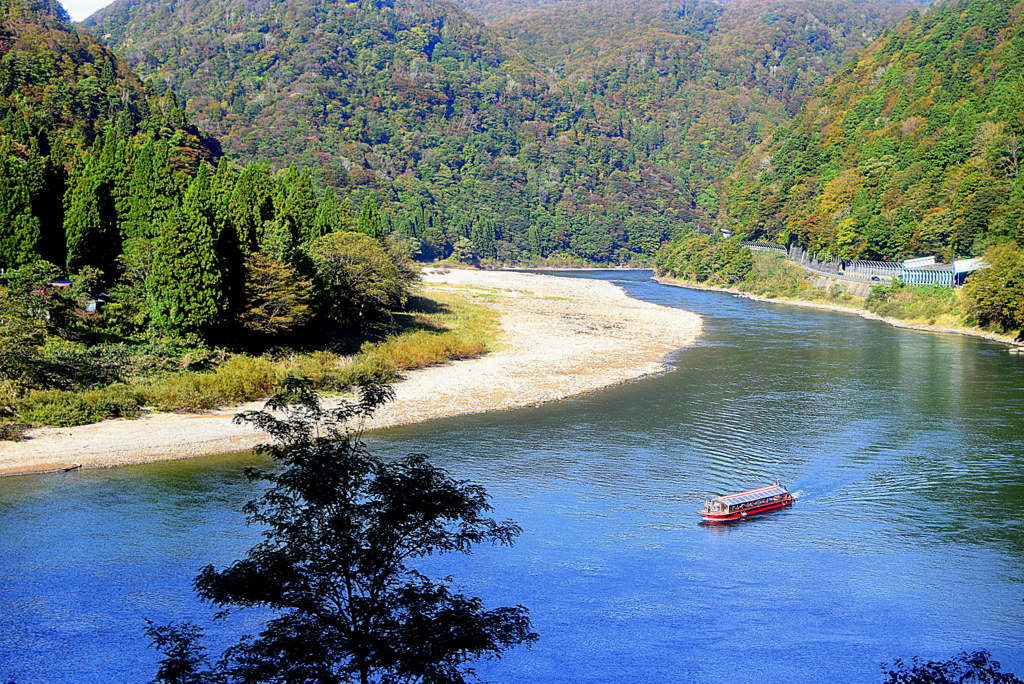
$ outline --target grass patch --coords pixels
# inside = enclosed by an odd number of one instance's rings
[[[363,343],[358,354],[343,356],[327,351],[287,355],[276,360],[239,354],[227,357],[210,370],[169,370],[175,366],[188,368],[195,361],[186,354],[154,353],[149,348],[136,355],[121,347],[94,352],[76,347],[61,351],[65,360],[79,362],[85,359],[101,362],[118,359],[116,381],[84,389],[36,389],[21,393],[12,383],[0,383],[0,416],[14,414],[0,425],[0,439],[18,438],[22,425],[70,427],[113,418],[135,418],[147,407],[170,412],[198,412],[265,398],[284,377],[308,377],[318,391],[340,393],[365,382],[394,383],[400,372],[458,359],[477,357],[492,349],[499,330],[498,312],[453,294],[435,293],[411,298],[409,311],[396,314],[389,324],[376,332],[383,339]],[[197,352],[203,364],[211,363],[209,353]],[[134,365],[136,372],[132,377],[124,370]]]
[[[898,282],[888,285],[876,286],[865,301],[865,308],[879,315],[932,325],[941,321],[943,325],[963,326],[964,322],[964,309],[961,292],[950,288],[937,286],[911,286]]]
[[[31,390],[17,402],[17,415],[20,420],[31,426],[45,426],[68,427],[96,422],[109,418],[134,418],[140,414],[142,406],[142,395],[133,387],[120,383],[85,391]]]
[[[241,403],[268,396],[279,381],[277,371],[268,359],[237,355],[229,358],[212,371],[179,373],[139,386],[146,405],[165,411],[178,412],[190,412],[206,410],[229,404]]]

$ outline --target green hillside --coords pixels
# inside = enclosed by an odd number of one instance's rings
[[[1012,241],[1024,244],[1024,179],[1020,172],[1024,126],[1024,6],[1017,0],[955,0],[913,14],[865,50],[809,101],[793,123],[745,156],[729,184],[721,225],[741,236],[797,243],[844,257],[898,259],[921,254],[937,254],[945,258],[980,254],[991,244]]]
[[[277,166],[298,163],[359,202],[372,191],[380,197],[393,229],[415,239],[424,258],[447,256],[455,243],[468,238],[476,255],[508,261],[555,254],[597,261],[624,261],[639,255],[651,256],[673,227],[685,223],[709,225],[718,207],[717,182],[746,150],[794,112],[816,83],[914,3],[899,1],[863,5],[807,0],[798,10],[777,11],[759,0],[730,3],[561,4],[489,28],[460,8],[439,0],[356,1],[294,0],[255,4],[241,1],[120,0],[87,21],[145,76],[182,94],[195,120],[221,137],[227,152],[243,160],[267,160]],[[595,43],[591,52],[571,43],[576,39]]]
[[[578,91],[593,107],[597,118],[626,129],[670,176],[689,204],[710,217],[718,212],[720,181],[730,173],[741,156],[800,110],[800,106],[825,79],[856,56],[857,52],[920,3],[903,1],[848,3],[825,0],[795,0],[785,3],[754,0],[731,2],[634,2],[619,0],[564,0],[542,11],[536,10],[518,18],[496,22],[492,27],[541,65],[557,73],[563,86]]]
[[[30,262],[41,254],[53,262],[63,264],[66,258],[64,196],[82,177],[101,131],[115,131],[123,140],[136,135],[163,141],[169,158],[180,168],[194,167],[199,159],[212,158],[217,146],[189,123],[171,95],[151,96],[127,66],[92,36],[72,26],[60,5],[49,0],[0,0],[0,269]]]

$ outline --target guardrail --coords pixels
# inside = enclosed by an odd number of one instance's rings
[[[919,285],[936,285],[950,287],[955,287],[962,283],[956,278],[952,264],[938,264],[932,268],[908,268],[904,263],[866,260],[844,260],[836,258],[819,258],[819,253],[811,253],[801,247],[794,245],[787,247],[781,244],[762,241],[740,242],[753,251],[773,252],[782,254],[805,270],[814,274],[852,282],[867,282],[890,283],[898,279],[908,284]]]

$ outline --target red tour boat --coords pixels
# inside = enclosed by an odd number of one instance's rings
[[[775,484],[747,491],[714,498],[705,502],[704,508],[697,512],[709,522],[733,520],[791,505],[795,502],[793,497],[778,480]]]

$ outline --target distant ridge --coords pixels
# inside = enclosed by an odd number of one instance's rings
[[[396,230],[416,240],[424,257],[447,256],[459,240],[470,240],[476,255],[510,262],[528,256],[556,256],[618,262],[652,254],[673,228],[686,222],[708,227],[719,209],[719,183],[742,153],[789,118],[817,82],[916,3],[911,0],[858,4],[802,0],[795,11],[777,11],[766,1],[607,4],[567,3],[489,28],[458,6],[442,0],[260,0],[118,0],[86,21],[158,87],[173,87],[197,121],[222,139],[227,152],[243,160],[268,160],[278,167],[293,163],[317,170],[329,184],[353,192],[353,205],[370,192],[378,193]],[[590,53],[564,36],[599,37]]]

